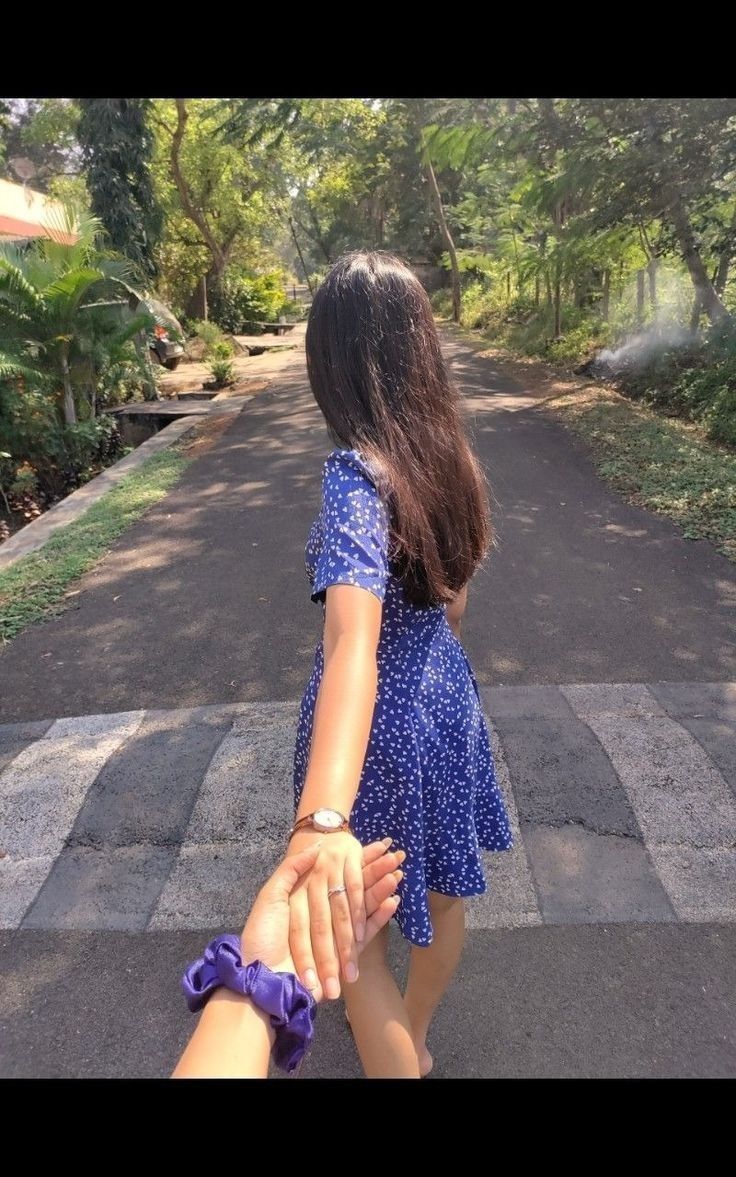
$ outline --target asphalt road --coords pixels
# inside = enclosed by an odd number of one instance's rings
[[[2,692],[0,722],[150,707],[166,708],[299,697],[308,674],[321,616],[309,599],[303,565],[304,538],[318,505],[322,460],[331,447],[308,391],[302,357],[296,355],[271,389],[255,398],[210,451],[188,469],[177,488],[129,530],[98,568],[83,579],[72,606],[60,616],[24,633],[0,654],[0,678],[13,689]],[[593,682],[720,681],[736,679],[736,646],[733,639],[736,568],[705,542],[686,541],[673,523],[620,501],[598,477],[579,443],[535,406],[534,398],[461,343],[450,339],[445,346],[463,390],[475,441],[494,490],[498,546],[473,583],[464,639],[480,681],[491,685]]]
[[[467,951],[430,1038],[438,1077],[736,1076],[734,953],[736,949],[736,765],[734,751],[736,569],[707,544],[684,541],[674,524],[622,503],[598,478],[581,445],[541,411],[532,394],[454,338],[445,345],[462,388],[476,443],[494,488],[498,547],[473,584],[464,638],[501,745],[505,787],[521,837],[511,855],[493,855],[488,896],[472,904]],[[288,744],[278,701],[293,709],[308,674],[321,615],[309,600],[303,565],[303,541],[318,504],[321,463],[329,447],[298,356],[287,358],[272,388],[256,397],[166,499],[125,534],[60,616],[28,631],[0,653],[0,725],[0,773],[0,833],[16,845],[0,864],[0,1015],[0,1074],[12,1076],[154,1076],[168,1074],[191,1025],[177,987],[182,965],[201,951],[216,912],[218,930],[231,929],[274,856],[288,809]],[[318,1037],[304,1075],[346,1077],[360,1073],[339,1006],[320,1011]],[[407,948],[393,935],[396,968],[403,967]]]

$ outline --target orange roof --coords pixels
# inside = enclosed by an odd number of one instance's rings
[[[61,244],[74,244],[78,239],[60,202],[26,186],[0,179],[0,239],[22,239],[47,237]]]
[[[45,225],[36,224],[0,214],[0,237],[25,238],[48,237],[61,244],[70,245],[77,241],[77,235],[68,233],[61,230],[51,228]]]

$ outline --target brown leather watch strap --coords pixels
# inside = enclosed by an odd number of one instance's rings
[[[342,824],[333,828],[328,829],[320,828],[318,830],[313,821],[315,814],[311,813],[301,818],[296,821],[289,832],[288,839],[290,840],[293,835],[300,830],[311,826],[316,832],[328,834],[340,832],[351,831],[348,819],[344,818]]]

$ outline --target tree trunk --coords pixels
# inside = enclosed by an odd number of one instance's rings
[[[77,416],[68,360],[68,344],[62,343],[61,360],[62,378],[64,393],[64,417],[66,425],[73,425],[77,423]]]
[[[506,275],[507,295],[507,303],[510,303],[511,299],[511,274],[508,270]]]
[[[436,216],[439,224],[440,230],[450,258],[452,277],[453,317],[454,322],[459,323],[461,315],[461,297],[459,269],[455,247],[444,212],[441,195],[434,170],[431,161],[427,160],[425,166],[426,173],[429,183]]]
[[[540,275],[538,272],[535,276],[534,306],[536,310],[539,308],[540,300]]]
[[[314,209],[309,205],[309,214],[313,229],[313,237],[319,246],[327,265],[332,265],[332,259],[330,251],[324,238],[320,224]]]
[[[638,327],[642,327],[644,323],[645,291],[645,270],[641,269],[636,272],[637,293],[636,304],[636,323]]]
[[[176,98],[177,125],[172,135],[172,143],[170,157],[172,174],[180,199],[183,212],[199,231],[212,257],[213,264],[220,276],[224,273],[232,243],[223,247],[214,235],[208,223],[203,210],[197,207],[183,172],[180,159],[181,147],[184,138],[188,116],[185,99]]]
[[[719,297],[722,298],[727,284],[731,258],[730,251],[721,253],[714,283],[714,288]]]
[[[685,207],[677,190],[671,190],[665,211],[672,225],[684,260],[691,278],[697,296],[711,323],[716,323],[730,316],[708,276],[706,269],[696,243],[694,231]]]
[[[604,322],[609,322],[610,304],[610,269],[606,269],[603,274],[602,285],[601,315]]]
[[[690,321],[690,331],[694,333],[698,330],[699,325],[702,312],[702,305],[699,295],[696,294],[693,305]]]
[[[561,323],[561,282],[559,262],[557,262],[555,266],[554,297],[554,339],[558,339],[562,336]]]
[[[649,262],[647,268],[649,283],[649,293],[652,315],[656,318],[658,310],[657,281],[657,271],[658,263],[656,257],[652,257]]]
[[[133,338],[134,345],[143,373],[143,392],[145,401],[154,401],[159,399],[158,389],[156,385],[150,358],[146,331],[141,331]]]
[[[306,283],[310,293],[313,297],[314,292],[311,284],[309,275],[297,236],[293,220],[289,215],[288,221],[293,241],[297,251],[303,271]]]

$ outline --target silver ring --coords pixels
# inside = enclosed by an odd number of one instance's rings
[[[346,885],[342,884],[328,890],[328,898],[330,898],[334,895],[345,893],[347,889]]]

